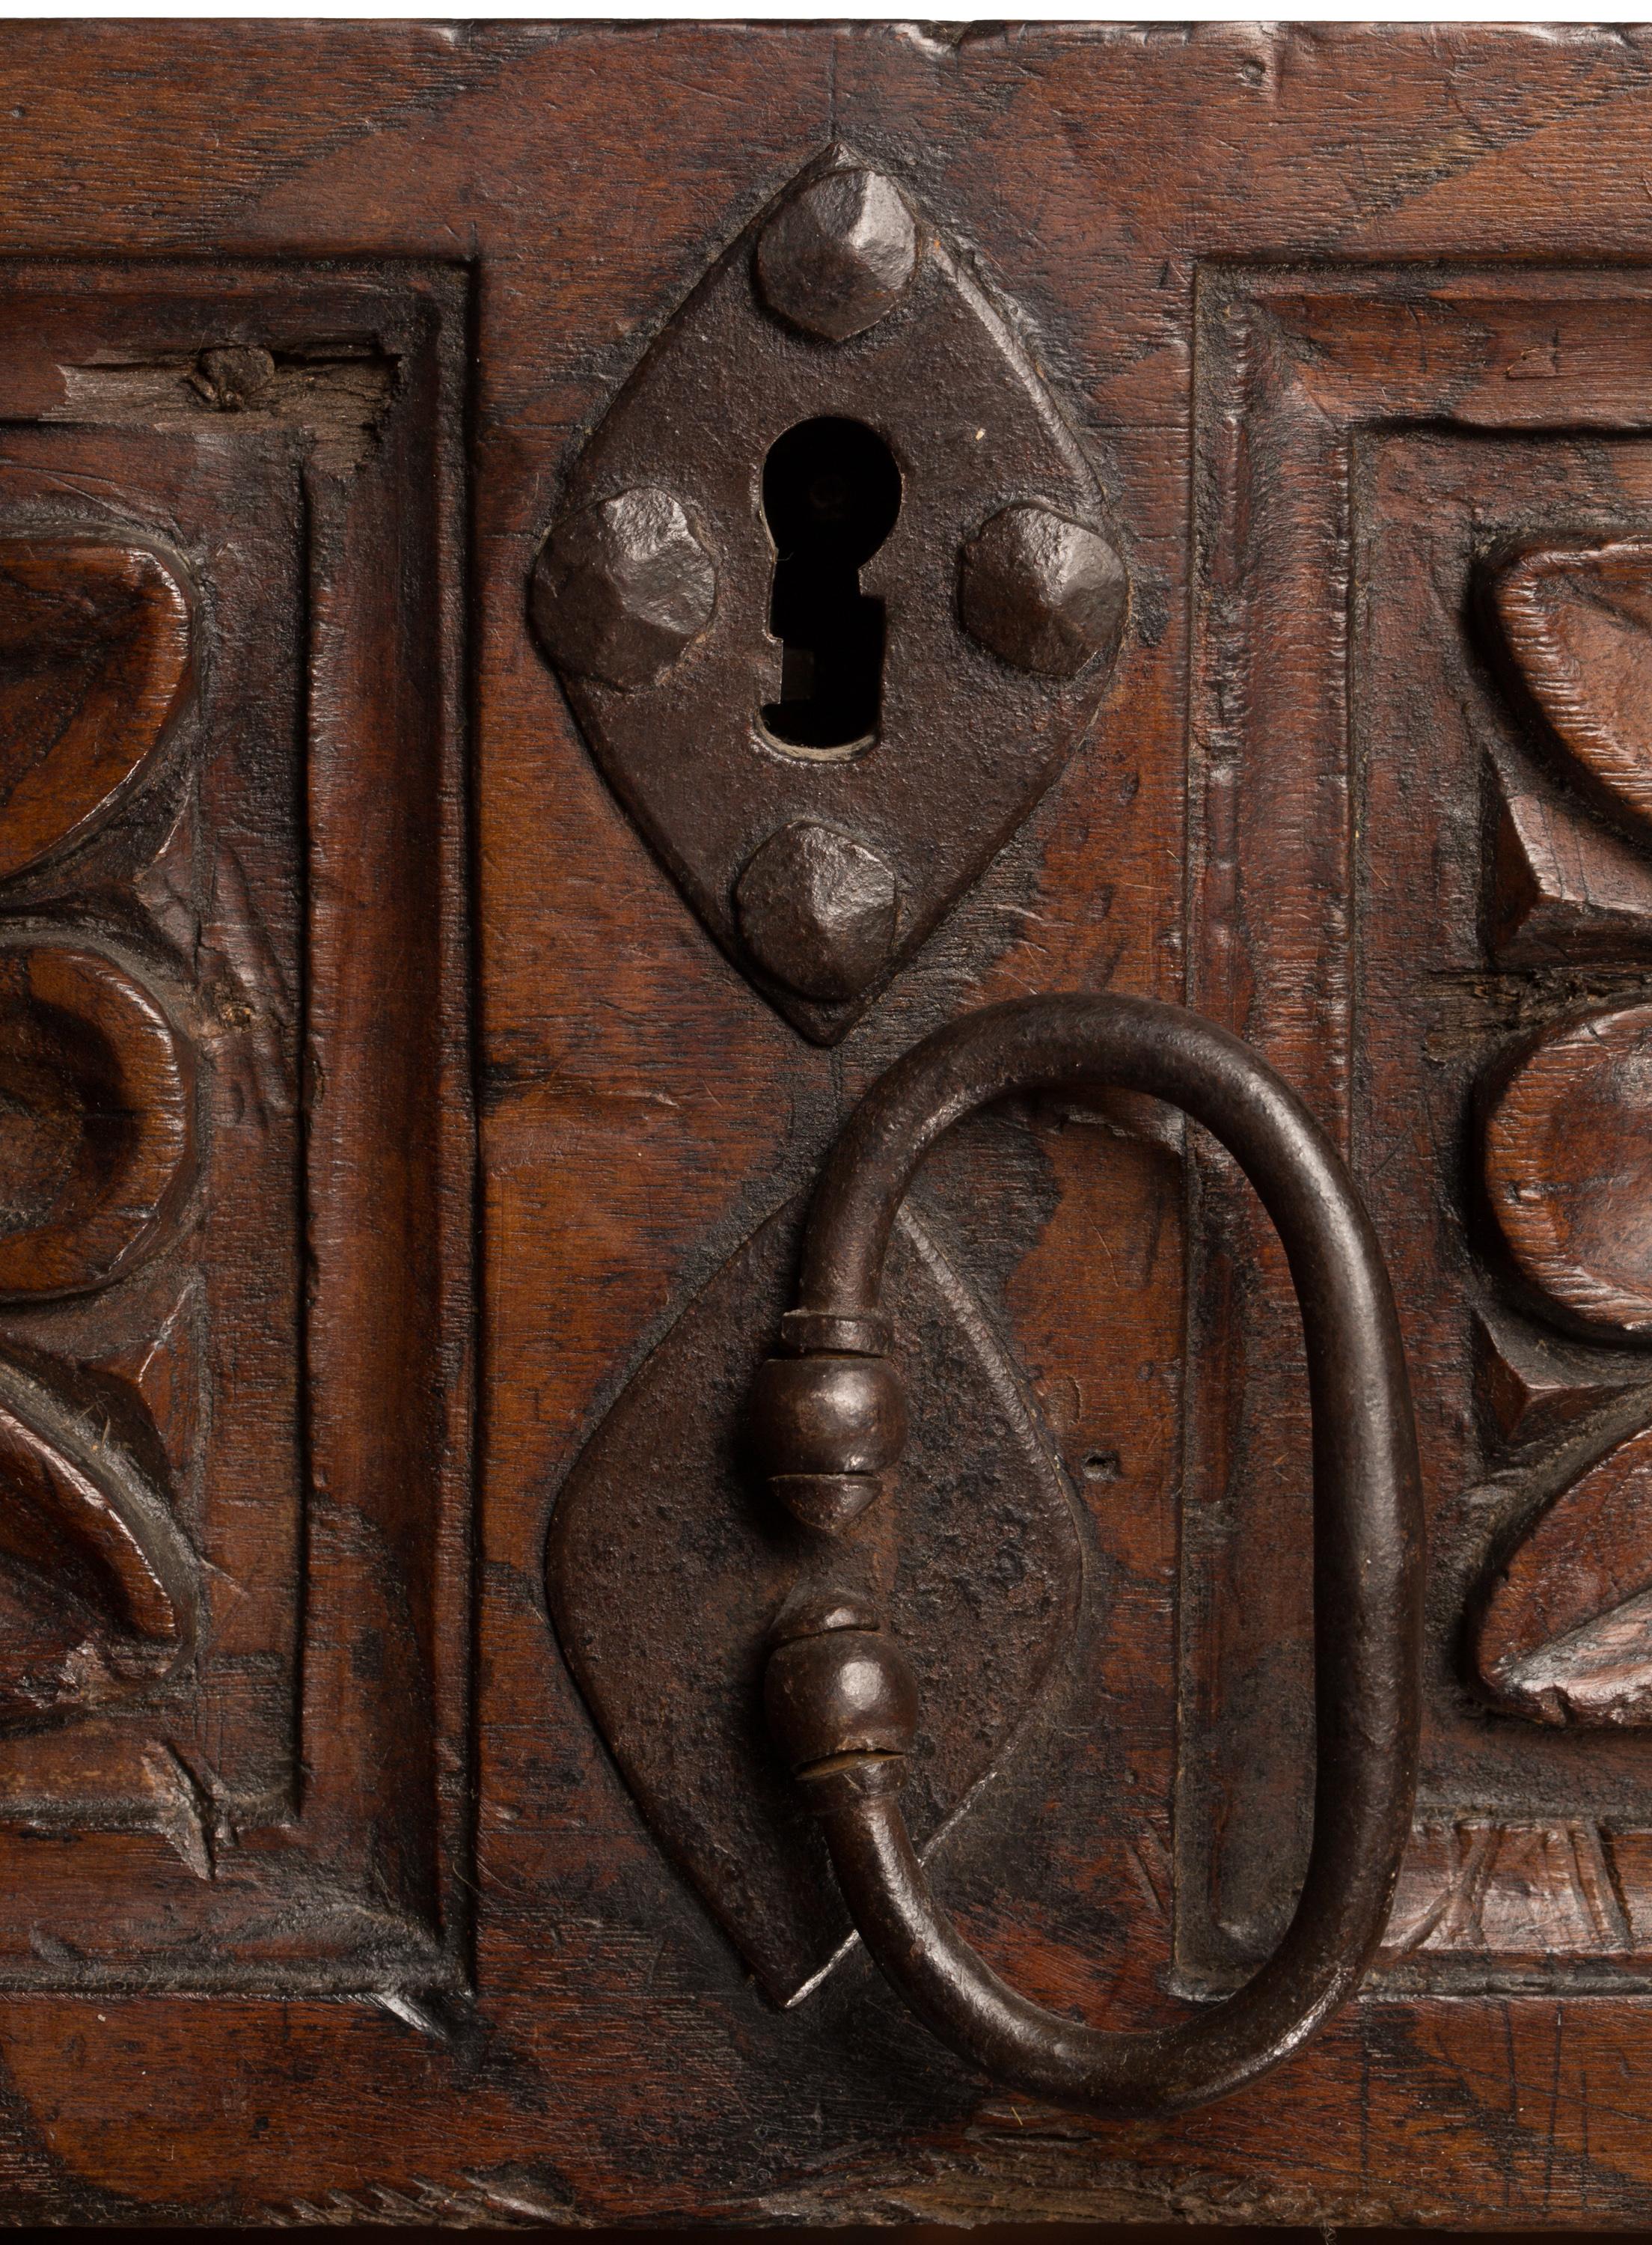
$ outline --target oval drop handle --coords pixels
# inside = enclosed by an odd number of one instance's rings
[[[1005,2086],[1117,2116],[1163,2114],[1229,2093],[1302,2047],[1358,1984],[1380,1938],[1411,1825],[1418,1748],[1422,1529],[1417,1445],[1398,1319],[1379,1245],[1340,1157],[1302,1102],[1261,1059],[1221,1028],[1177,1007],[1119,996],[1057,995],[1015,1001],[979,1011],[934,1034],[894,1066],[867,1095],[836,1143],[813,1199],[796,1300],[752,1396],[755,1429],[777,1496],[828,1538],[873,1500],[901,1445],[904,1414],[880,1299],[885,1251],[901,1201],[922,1158],[951,1124],[1009,1092],[1127,1089],[1169,1101],[1206,1127],[1240,1163],[1267,1210],[1284,1248],[1303,1318],[1312,1417],[1316,1769],[1312,1842],[1305,1880],[1291,1923],[1269,1959],[1237,1992],[1161,2028],[1108,2031],[1047,2011],[1010,1989],[965,1941],[932,1890],[904,1821],[897,1794],[917,1718],[917,1688],[898,1645],[869,1608],[829,1594],[829,1567],[789,1604],[765,1678],[770,1725],[819,1818],[853,1922],[885,1976],[943,2040]]]

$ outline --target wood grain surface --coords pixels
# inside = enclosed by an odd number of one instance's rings
[[[152,984],[197,1068],[198,1173],[177,1231],[108,1288],[0,1319],[0,1355],[42,1389],[64,1456],[107,1414],[138,1518],[152,1491],[200,1563],[198,1652],[132,1694],[1,1732],[0,2214],[24,2221],[539,2224],[1144,2219],[1588,2228],[1652,2220],[1652,1740],[1638,1722],[1554,1725],[1488,1700],[1467,1629],[1493,1579],[1571,1581],[1566,1554],[1519,1547],[1652,1418],[1652,1364],[1629,1333],[1560,1323],[1515,1273],[1486,1197],[1479,1118],[1515,1058],[1564,1021],[1634,1007],[1645,969],[1642,821],[1513,677],[1488,587],[1513,551],[1606,550],[1652,530],[1646,181],[1652,177],[1652,39],[1633,29],[14,24],[0,49],[0,538],[99,535],[189,562],[200,650],[188,714],[58,858],[0,835],[0,911]],[[1383,1966],[1313,2048],[1237,2099],[1167,2123],[1107,2123],[1000,2095],[942,2051],[851,1950],[801,2004],[778,2011],[657,1843],[605,1748],[547,1621],[544,1556],[556,1493],[654,1344],[817,1164],[858,1093],[927,1029],[991,999],[1100,987],[1193,1001],[1257,1042],[1348,1150],[1396,1277],[1420,1404],[1432,1562],[1423,1800]],[[1131,580],[1130,623],[1091,730],[1032,814],[835,1049],[801,1038],[709,938],[606,783],[529,627],[530,574],[586,437],[688,291],[787,182],[833,143],[894,177],[1012,317],[1093,477]],[[1306,1805],[1305,1407],[1284,1273],[1230,1176],[1157,1116],[1017,1102],[961,1129],[926,1170],[912,1207],[1012,1359],[1081,1507],[1084,1597],[1042,1716],[935,1850],[932,1875],[972,1942],[1029,1996],[1121,2025],[1158,2018],[1246,1969],[1288,1910]],[[44,1129],[17,1132],[41,1197]],[[1519,1657],[1548,1658],[1527,1600]]]

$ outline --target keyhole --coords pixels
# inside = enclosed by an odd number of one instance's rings
[[[817,754],[844,750],[870,739],[877,732],[882,695],[885,634],[884,604],[860,592],[859,570],[884,544],[894,526],[901,503],[901,478],[887,445],[871,429],[852,419],[827,417],[799,424],[779,438],[768,454],[762,478],[762,507],[776,553],[768,628],[782,646],[780,700],[763,707],[763,723],[778,742]]]

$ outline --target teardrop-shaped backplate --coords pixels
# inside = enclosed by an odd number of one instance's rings
[[[777,2002],[793,2001],[828,1965],[850,1930],[818,1829],[768,1733],[762,1705],[768,1632],[795,1586],[809,1535],[770,1497],[741,1441],[749,1391],[789,1299],[802,1209],[796,1202],[768,1220],[719,1272],[641,1367],[579,1460],[556,1503],[546,1562],[550,1606],[560,1642],[599,1726],[648,1822]],[[957,1817],[1019,1733],[1075,1626],[1080,1570],[1075,1505],[1024,1392],[964,1283],[908,1214],[892,1239],[887,1289],[911,1423],[897,1483],[870,1511],[846,1562],[870,1570],[884,1615],[919,1678],[924,1716],[904,1800],[920,1846]]]

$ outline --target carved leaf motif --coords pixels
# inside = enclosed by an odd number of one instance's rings
[[[776,2001],[789,2002],[810,1987],[849,1936],[850,1926],[816,1825],[768,1736],[761,1709],[767,1631],[797,1578],[808,1535],[766,1496],[740,1445],[747,1395],[789,1299],[801,1211],[796,1204],[772,1218],[726,1265],[634,1376],[575,1466],[554,1509],[547,1559],[549,1601],[560,1642],[594,1717],[644,1814]],[[1073,1625],[1080,1563],[1071,1500],[1026,1401],[966,1288],[907,1212],[891,1245],[888,1290],[911,1421],[901,1468],[843,1563],[883,1570],[877,1600],[918,1675],[924,1721],[904,1801],[921,1848],[961,1811],[1023,1725]]]
[[[0,539],[0,879],[17,873],[99,822],[150,756],[180,707],[191,675],[191,610],[179,572],[147,548],[105,543],[88,538]]]
[[[1652,1006],[1638,1006],[1577,1017],[1548,1032],[1519,1061],[1488,1110],[1485,1129],[1485,1175],[1489,1200],[1508,1246],[1523,1276],[1553,1309],[1583,1326],[1608,1326],[1635,1336],[1652,1333]]]
[[[105,1285],[153,1239],[179,1197],[193,1137],[188,1058],[154,1000],[129,973],[104,955],[53,946],[0,946],[0,1297],[60,1294]]]
[[[1506,645],[1531,695],[1581,776],[1608,806],[1640,822],[1652,821],[1652,539],[1624,539],[1605,543],[1549,544],[1525,548],[1501,564],[1492,580],[1492,599]]]
[[[200,1563],[163,1494],[94,1407],[76,1407],[30,1373],[0,1358],[0,1722],[29,1721],[100,1704],[147,1687],[178,1665],[192,1650],[200,1619]]]
[[[1616,1725],[1652,1723],[1652,1429],[1642,1429],[1617,1444],[1556,1496],[1493,1577],[1483,1601],[1475,1635],[1475,1665],[1485,1686],[1509,1710],[1551,1724]]]

